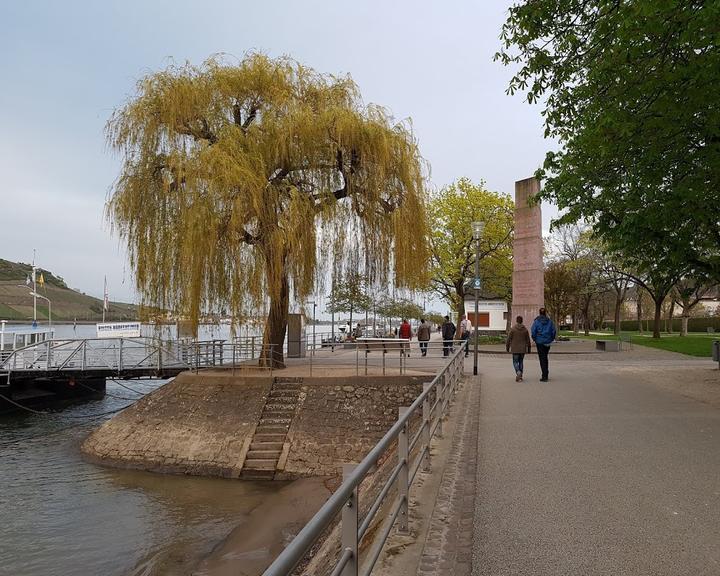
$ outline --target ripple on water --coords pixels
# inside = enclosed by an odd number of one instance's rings
[[[129,401],[107,397],[46,415],[20,414],[0,417],[0,508],[3,520],[0,524],[0,575],[60,576],[70,574],[126,575],[183,574],[198,555],[206,553],[265,498],[277,490],[277,485],[270,483],[251,483],[229,480],[163,475],[104,468],[85,462],[80,456],[79,445],[90,430],[110,416],[89,420],[81,419],[127,406]],[[147,393],[164,382],[159,381],[134,381],[129,386]],[[133,393],[109,381],[107,391],[119,396]]]

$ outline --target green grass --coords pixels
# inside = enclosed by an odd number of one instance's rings
[[[22,314],[16,310],[4,304],[0,303],[0,319],[15,320],[24,319]]]
[[[713,340],[720,339],[720,334],[711,334],[689,333],[687,337],[682,337],[676,334],[662,334],[660,339],[653,339],[651,334],[641,334],[637,332],[623,332],[623,334],[629,334],[632,338],[632,343],[640,345],[684,354],[699,357],[711,357],[712,353],[712,344]],[[607,340],[616,340],[618,337],[611,333],[593,334],[586,336],[582,333],[576,336],[569,331],[562,331],[560,334],[574,338],[589,339],[596,340],[600,339]]]

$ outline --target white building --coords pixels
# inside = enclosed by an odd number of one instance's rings
[[[482,332],[505,332],[507,328],[508,307],[506,302],[501,299],[493,299],[483,298],[478,300],[478,318],[476,323],[475,314],[475,303],[474,296],[468,295],[465,299],[465,307],[466,315],[474,327],[477,325],[478,330]]]

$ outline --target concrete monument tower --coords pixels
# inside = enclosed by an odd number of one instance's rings
[[[511,315],[511,320],[513,324],[517,315],[523,316],[525,324],[529,327],[544,303],[543,243],[541,210],[539,204],[528,206],[528,199],[540,192],[540,183],[535,177],[515,182],[515,202],[513,260],[513,294]]]

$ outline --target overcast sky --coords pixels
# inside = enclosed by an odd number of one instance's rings
[[[112,300],[135,300],[132,278],[123,249],[103,218],[108,191],[119,171],[119,159],[107,151],[103,130],[109,115],[133,94],[136,81],[145,74],[165,67],[171,61],[200,63],[211,54],[226,53],[240,58],[247,50],[260,50],[272,56],[289,55],[323,73],[351,74],[366,101],[388,107],[397,119],[411,118],[424,157],[430,162],[433,187],[439,188],[462,176],[485,181],[490,189],[512,194],[515,181],[533,175],[551,144],[543,139],[540,109],[505,93],[510,72],[491,59],[499,47],[498,37],[510,0],[422,2],[342,1],[191,1],[182,0],[65,1],[5,0],[0,5],[0,258],[30,263],[35,247],[38,265],[64,276],[70,286],[101,297],[106,274]],[[544,205],[544,229],[556,211]]]

